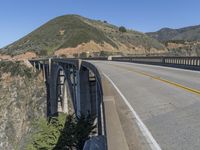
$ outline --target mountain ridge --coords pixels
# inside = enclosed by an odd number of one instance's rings
[[[180,40],[195,41],[200,40],[200,25],[195,25],[193,26],[189,26],[176,29],[168,28],[163,28],[155,32],[147,32],[146,34],[151,37],[160,41],[165,42],[163,41],[176,40]]]

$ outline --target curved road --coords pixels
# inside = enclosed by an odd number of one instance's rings
[[[179,69],[164,67],[148,65],[129,63],[118,62],[100,61],[92,61],[97,67],[111,79],[120,91],[128,101],[136,112],[142,121],[146,126],[155,140],[163,150],[200,150],[200,72]]]

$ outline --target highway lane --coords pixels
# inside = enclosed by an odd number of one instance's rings
[[[177,83],[184,87],[194,90],[199,91],[200,89],[200,72],[191,71],[164,67],[129,63],[97,61],[92,62],[111,79],[131,105],[151,133],[154,138],[163,150],[200,150],[200,94],[191,91],[170,83],[166,82],[167,81],[174,83]]]

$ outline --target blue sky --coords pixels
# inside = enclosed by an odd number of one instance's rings
[[[15,41],[20,38],[32,31],[54,17],[66,14],[78,14],[87,17],[100,20],[106,20],[111,23],[117,25],[123,25],[129,28],[137,30],[144,32],[151,31],[155,31],[163,27],[167,27],[176,28],[187,26],[200,24],[200,0],[1,0],[0,5],[0,48],[5,46],[10,43]]]

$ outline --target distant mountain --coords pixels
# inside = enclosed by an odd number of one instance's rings
[[[1,49],[0,48],[0,53],[12,55],[16,55],[21,54],[27,52],[34,52],[39,55],[70,54],[84,52],[98,52],[102,50],[105,51],[117,52],[128,53],[154,53],[167,51],[166,50],[165,46],[154,39],[140,32],[135,31],[131,30],[120,31],[118,27],[110,24],[106,21],[102,21],[94,20],[86,18],[76,15],[64,15],[66,16],[61,16],[49,21],[45,24],[21,39]]]
[[[193,26],[177,29],[164,28],[156,32],[153,32],[145,33],[151,37],[160,41],[168,41],[173,40],[194,41],[200,40],[200,25],[196,25],[198,26]]]
[[[168,55],[175,56],[200,56],[200,25],[196,25],[198,26],[193,26],[177,29],[164,28],[156,32],[152,32],[146,33],[148,36],[153,38],[156,39],[164,44],[167,48],[169,53],[168,54]]]

